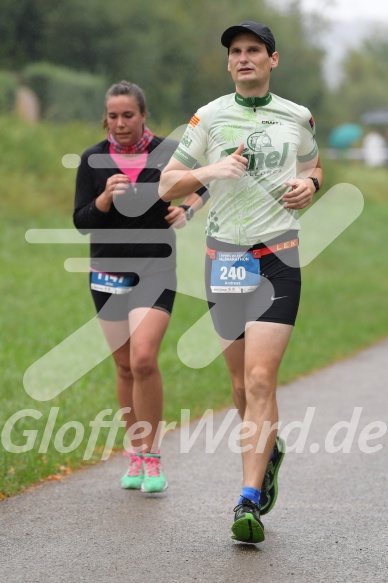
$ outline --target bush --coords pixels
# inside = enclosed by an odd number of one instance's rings
[[[18,83],[15,77],[10,72],[6,71],[0,71],[0,113],[8,113],[13,111],[15,105]]]
[[[81,120],[89,122],[95,122],[102,117],[104,100],[106,89],[106,82],[103,77],[86,73],[76,72],[70,69],[42,62],[30,65],[23,70],[24,81],[37,95],[41,104],[43,119],[58,122],[68,122],[74,120]]]

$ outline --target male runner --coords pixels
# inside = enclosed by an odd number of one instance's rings
[[[219,98],[198,110],[191,120],[175,153],[162,174],[159,193],[164,200],[180,198],[210,182],[211,203],[207,225],[206,287],[211,316],[223,347],[223,353],[231,376],[234,402],[248,430],[242,430],[241,438],[243,469],[243,486],[241,496],[235,509],[232,538],[255,544],[264,540],[264,529],[260,516],[271,511],[277,496],[277,474],[284,455],[284,441],[276,435],[278,417],[276,390],[278,370],[292,331],[298,310],[301,282],[298,255],[298,210],[306,207],[322,184],[322,172],[315,136],[314,120],[308,109],[270,93],[269,84],[272,70],[278,66],[279,56],[275,49],[275,39],[267,26],[249,20],[225,30],[220,41],[228,50],[228,69],[235,84],[236,92]],[[206,162],[201,168],[191,170],[203,155]]]

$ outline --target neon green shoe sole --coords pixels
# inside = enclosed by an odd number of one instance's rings
[[[251,514],[247,514],[245,517],[238,520],[233,524],[232,529],[232,539],[237,540],[241,542],[251,543],[256,544],[264,541],[265,539],[264,531],[260,523],[257,522]]]
[[[237,505],[234,510],[235,512],[235,520],[231,528],[232,532],[232,538],[241,542],[250,543],[259,543],[265,541],[264,527],[260,519],[259,507],[251,501],[244,498],[241,504]]]

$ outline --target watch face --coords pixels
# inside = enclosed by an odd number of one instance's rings
[[[186,220],[190,220],[192,219],[194,215],[194,211],[192,207],[189,207],[186,211]]]

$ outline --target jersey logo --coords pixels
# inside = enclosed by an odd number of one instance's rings
[[[248,137],[247,144],[253,152],[261,152],[264,150],[273,149],[271,139],[267,132],[265,130],[261,130],[252,134]]]
[[[245,148],[242,154],[248,160],[247,171],[253,174],[257,174],[263,171],[274,171],[279,168],[284,166],[289,152],[290,144],[287,142],[283,144],[282,151],[279,151],[274,148],[268,135],[264,132],[256,132],[250,136],[247,141],[249,148]],[[226,149],[221,152],[221,158],[234,153],[236,149],[235,147]]]
[[[189,148],[193,140],[191,138],[189,134],[190,134],[190,130],[186,130],[181,140],[182,145],[183,145],[187,148]]]
[[[191,118],[191,119],[189,123],[190,126],[194,127],[199,123],[200,119],[200,118],[195,115]]]

